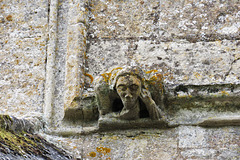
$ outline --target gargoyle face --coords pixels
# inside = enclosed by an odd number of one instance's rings
[[[116,84],[116,88],[117,92],[121,99],[125,107],[127,107],[129,109],[133,107],[137,102],[139,96],[141,92],[141,81],[136,76],[132,75],[124,75],[126,76],[121,76],[118,80]]]

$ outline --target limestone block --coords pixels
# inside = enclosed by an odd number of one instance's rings
[[[214,117],[206,119],[198,125],[205,126],[229,126],[227,125],[236,126],[234,125],[239,126],[240,124],[240,116],[227,116],[223,117]]]
[[[186,159],[192,158],[217,159],[222,159],[226,158],[233,159],[238,159],[240,155],[239,148],[239,127],[235,127],[215,128],[206,128],[194,127],[190,127],[184,126],[186,127],[179,127],[179,147],[181,150],[180,154]]]
[[[206,159],[214,159],[217,155],[218,151],[214,149],[204,148],[200,149],[201,148],[197,149],[191,149],[185,150],[180,152],[182,157],[185,159],[191,158]]]
[[[38,2],[30,3],[26,1],[10,1],[0,1],[1,14],[0,33],[0,89],[1,87],[0,98],[1,114],[10,114],[18,117],[29,116],[41,116],[43,103],[45,76],[45,68],[46,54],[47,38],[48,16],[48,2],[44,0]]]
[[[199,127],[195,127],[181,126],[183,127],[179,127],[179,147],[182,148],[198,148],[207,147],[206,141],[207,141],[205,137],[206,131],[204,128]]]
[[[99,134],[83,135],[75,138],[65,137],[60,137],[48,135],[42,135],[48,140],[58,146],[70,151],[76,157],[84,159],[108,158],[115,159],[158,159],[162,160],[169,159],[239,159],[240,155],[239,148],[239,127],[235,127],[209,128],[205,128],[193,126],[181,126],[177,128],[167,129],[149,129],[117,131],[103,132]]]
[[[88,21],[88,13],[89,11],[88,2],[87,0],[75,1],[69,0],[69,19],[68,23],[71,24],[84,23],[85,25]]]
[[[68,42],[67,46],[66,67],[65,88],[65,108],[68,108],[75,97],[81,96],[83,87],[84,87],[84,70],[83,66],[84,62],[86,45],[86,27],[82,24],[74,24],[76,25],[71,25],[68,31]]]
[[[92,34],[91,36],[97,38],[110,38],[143,37],[152,38],[152,37],[166,41],[168,41],[176,38],[181,39],[183,38],[193,42],[205,40],[209,41],[227,38],[228,39],[235,39],[239,38],[239,30],[240,26],[239,21],[239,8],[240,6],[239,1],[234,0],[228,1],[223,1],[219,0],[215,1],[189,0],[190,1],[179,0],[175,1],[163,0],[133,0],[129,1],[117,0],[110,0],[112,1],[104,0],[100,1],[94,0],[91,4],[91,9],[92,13],[91,20],[92,18],[90,30]]]
[[[178,0],[180,1],[175,1],[161,0],[161,8],[160,17],[159,21],[161,30],[165,31],[170,35],[178,37],[183,37],[187,39],[192,42],[202,40],[216,40],[226,38],[230,39],[239,37],[239,34],[237,34],[237,30],[239,30],[239,23],[235,20],[240,18],[238,15],[239,11],[239,5],[240,7],[239,1],[234,0],[228,1],[223,1],[219,0],[215,1],[208,1],[194,0],[184,1]]]
[[[238,61],[239,46],[239,41],[231,41],[223,40],[225,41],[206,42],[190,43],[185,41],[175,42],[160,42],[153,40],[137,40],[139,41],[131,40],[105,40],[103,41],[92,41],[89,51],[87,54],[88,60],[89,73],[94,76],[98,75],[104,68],[108,68],[115,65],[120,66],[127,63],[129,65],[138,65],[147,70],[155,69],[163,73],[165,79],[165,83],[170,84],[198,84],[196,85],[212,84],[231,83],[238,84],[240,81],[237,67]]]
[[[141,0],[121,1],[116,0],[110,1],[105,0],[101,1],[95,0],[91,2],[91,12],[92,10],[90,32],[92,37],[113,38],[136,37],[142,36],[144,37],[155,36],[158,32],[157,25],[160,8],[160,1],[156,0],[140,1]]]
[[[65,138],[56,138],[58,137],[43,135],[46,136],[49,141],[68,150],[72,150],[75,156],[79,158],[86,159],[106,158],[117,159],[136,159],[140,158],[145,159],[170,159],[177,156],[177,135],[174,128],[169,130],[158,130],[127,131],[123,131],[118,135],[119,131],[110,133],[106,132],[103,135],[95,134],[83,136],[75,139]]]

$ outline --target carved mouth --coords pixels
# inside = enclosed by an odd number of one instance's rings
[[[125,99],[124,101],[127,103],[133,103],[137,101],[134,99]]]

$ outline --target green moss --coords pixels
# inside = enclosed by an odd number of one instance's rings
[[[69,159],[67,158],[68,156],[64,151],[49,143],[44,139],[37,135],[32,134],[24,131],[24,126],[26,125],[21,125],[20,126],[19,122],[23,121],[7,115],[0,115],[0,153],[6,154],[6,157],[10,156],[10,159],[12,159],[16,156],[23,159],[27,157],[28,159],[32,159],[32,158],[36,159],[36,157],[41,157],[44,159],[57,159],[53,157],[65,157],[65,159]],[[19,124],[18,129],[17,129],[12,126],[15,126]],[[26,120],[24,124],[28,123]]]
[[[9,124],[13,122],[10,116],[8,115],[0,115],[0,128],[4,128],[3,129],[7,128]]]
[[[24,155],[26,153],[32,153],[34,149],[35,147],[36,149],[37,145],[34,141],[35,139],[36,138],[30,139],[29,134],[25,133],[22,133],[16,134],[9,131],[7,131],[1,128],[0,131],[0,142],[1,142],[0,146],[3,148],[7,148],[11,150],[11,152],[16,153],[14,154]]]

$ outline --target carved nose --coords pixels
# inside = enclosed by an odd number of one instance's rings
[[[127,94],[126,93],[125,98],[132,98],[132,95],[131,94]]]
[[[132,95],[130,91],[129,90],[128,88],[126,92],[125,98],[132,98]]]

